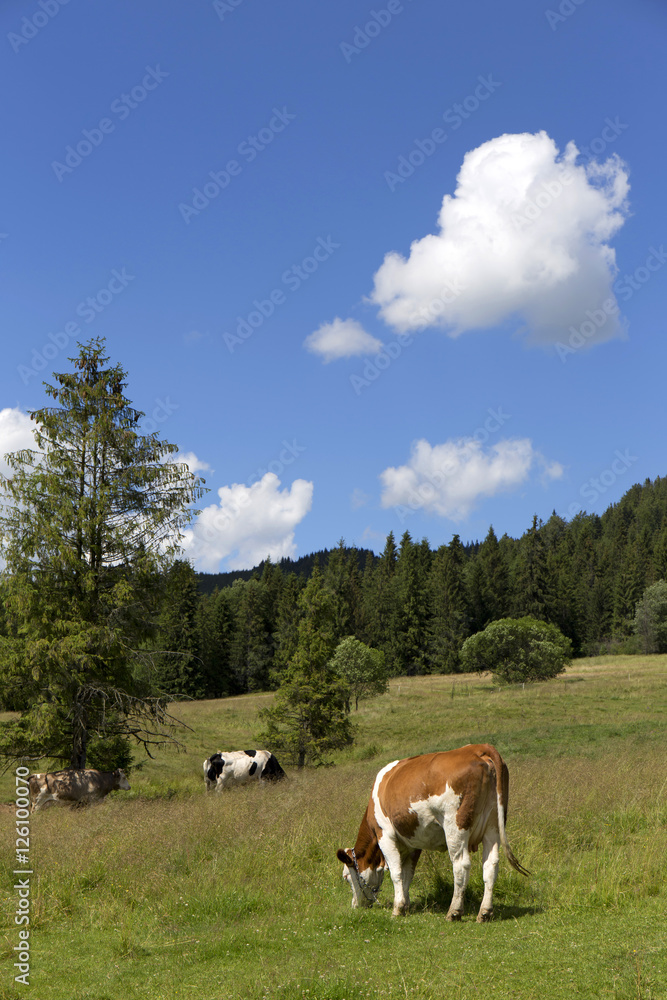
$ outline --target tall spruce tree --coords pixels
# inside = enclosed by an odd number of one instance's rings
[[[204,697],[218,698],[232,693],[233,685],[230,668],[230,650],[233,631],[233,617],[227,590],[219,591],[215,590],[211,595],[200,595],[197,611],[197,633],[198,647],[202,661],[202,673],[204,688]]]
[[[386,538],[384,549],[378,561],[372,566],[368,566],[364,574],[363,589],[365,631],[365,640],[370,645],[385,652],[385,661],[390,676],[400,673],[400,663],[396,637],[397,608],[399,603],[397,584],[396,569],[398,557],[394,534],[391,530]]]
[[[393,619],[393,673],[404,675],[422,674],[428,671],[427,656],[428,630],[430,615],[428,596],[428,579],[430,559],[425,558],[424,547],[413,542],[407,530],[402,537],[396,567],[396,604]]]
[[[531,527],[522,537],[515,567],[514,594],[514,615],[519,616],[529,616],[536,619],[546,621],[550,620],[551,585],[548,572],[546,551],[541,527],[535,514]]]
[[[470,633],[470,613],[465,584],[465,554],[459,536],[455,533],[449,545],[438,548],[433,565],[430,582],[430,593],[432,609],[432,618],[429,629],[429,651],[432,673],[452,673],[460,670],[460,651],[464,641]]]
[[[268,689],[273,656],[273,643],[269,613],[269,598],[267,586],[258,579],[254,578],[240,585],[241,595],[237,607],[234,625],[234,636],[231,646],[230,654],[231,666],[235,681],[236,690],[243,693]]]
[[[504,554],[492,525],[489,530],[472,565],[478,567],[477,572],[471,572],[472,579],[478,589],[476,594],[475,609],[476,613],[475,628],[482,629],[490,622],[507,616],[509,612],[509,571]]]
[[[297,627],[296,647],[271,707],[260,711],[265,728],[258,738],[300,768],[307,764],[323,764],[331,750],[343,748],[353,742],[353,728],[349,719],[349,689],[330,664],[337,645],[335,630],[335,609],[332,595],[324,586],[321,574],[317,565],[299,599],[301,617]]]
[[[205,697],[206,690],[202,659],[199,655],[198,618],[199,597],[195,572],[189,562],[177,559],[166,574],[165,589],[158,621],[156,641],[156,685],[160,691],[173,695],[182,695],[194,698]]]
[[[7,634],[0,638],[0,699],[6,706],[9,696],[21,712],[20,718],[0,726],[0,752],[7,757],[56,758],[78,769],[85,766],[93,742],[133,736],[148,749],[152,743],[165,741],[165,702],[148,696],[146,687],[137,681],[137,665],[150,661],[157,602],[157,580],[179,548],[180,531],[192,517],[190,505],[202,495],[201,483],[186,466],[168,460],[178,447],[140,432],[141,414],[125,395],[126,373],[119,364],[108,368],[103,339],[92,339],[72,360],[75,370],[54,375],[55,385],[46,384],[46,393],[58,404],[33,411],[35,447],[7,456],[12,475],[0,479],[0,542],[6,563]]]

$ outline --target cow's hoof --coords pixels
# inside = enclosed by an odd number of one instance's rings
[[[446,918],[449,922],[460,921],[463,914],[459,911],[451,911],[447,913]]]
[[[478,923],[483,923],[488,922],[492,919],[493,915],[493,910],[489,910],[484,912],[480,911],[478,914],[477,919],[476,917]]]

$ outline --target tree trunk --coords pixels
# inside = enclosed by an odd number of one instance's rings
[[[87,723],[87,714],[84,705],[76,702],[74,710],[72,749],[70,761],[70,767],[76,769],[84,769],[86,765],[87,744],[88,740]]]

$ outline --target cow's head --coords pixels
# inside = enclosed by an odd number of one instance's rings
[[[115,788],[125,790],[130,790],[130,785],[128,780],[123,770],[119,768],[114,771],[114,779]]]
[[[363,860],[355,863],[354,853],[352,848],[337,850],[337,857],[343,864],[342,878],[351,886],[353,894],[352,907],[371,907],[376,900],[385,874],[386,866],[384,859],[375,867],[365,864]]]

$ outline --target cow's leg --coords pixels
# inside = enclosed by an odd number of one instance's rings
[[[471,864],[468,842],[470,834],[465,830],[456,830],[455,834],[451,831],[447,837],[447,845],[452,863],[454,880],[454,890],[452,900],[445,919],[452,921],[461,919],[464,911],[464,897],[468,882]]]
[[[403,892],[404,906],[403,912],[407,912],[410,904],[409,895],[409,890],[421,852],[420,850],[414,850],[406,856],[402,857],[402,874],[401,879]]]
[[[31,811],[34,812],[45,807],[53,802],[52,794],[49,789],[46,787],[39,791],[33,802]]]
[[[409,887],[414,869],[415,860],[408,878],[404,878],[404,865],[409,864],[409,858],[402,857],[395,843],[384,834],[378,842],[390,874],[394,888],[394,900],[392,912],[392,916],[399,916],[407,912],[409,905]]]
[[[483,876],[485,889],[483,898],[477,918],[477,922],[481,923],[490,920],[493,914],[493,891],[497,876],[499,859],[499,837],[497,829],[485,831],[483,842]]]

